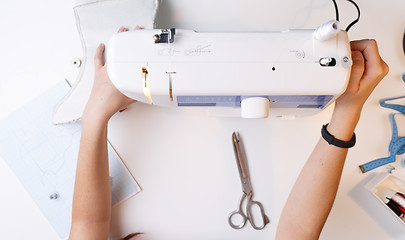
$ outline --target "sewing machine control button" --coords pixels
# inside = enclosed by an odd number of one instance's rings
[[[346,56],[342,58],[342,64],[343,68],[347,68],[346,69],[351,67],[353,63],[352,59],[349,57]]]
[[[331,67],[336,66],[336,60],[335,58],[327,57],[323,57],[325,58],[322,58],[319,60],[319,64],[324,67]]]
[[[241,104],[241,117],[244,118],[267,118],[269,114],[269,99],[265,97],[250,97],[242,99]]]
[[[79,58],[76,58],[72,60],[71,63],[72,66],[78,68],[81,66],[82,62]]]
[[[295,56],[297,57],[295,58],[301,59],[305,58],[305,52],[303,51],[296,51]]]
[[[154,41],[156,42],[160,41],[161,38],[159,34],[155,34],[153,37]]]

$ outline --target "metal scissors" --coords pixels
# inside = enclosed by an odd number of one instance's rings
[[[270,222],[269,219],[264,212],[263,206],[260,202],[252,200],[253,193],[248,171],[247,164],[244,151],[241,147],[240,142],[240,138],[239,133],[233,131],[232,138],[233,146],[237,164],[239,172],[243,191],[239,203],[238,209],[230,213],[228,220],[231,227],[235,229],[242,229],[248,220],[253,228],[257,230],[261,230]],[[252,211],[252,207],[256,205],[260,209],[260,213],[262,220],[262,225],[257,226],[253,218]],[[242,221],[240,224],[236,224],[231,220],[236,216],[241,217]],[[242,209],[244,201],[247,200],[245,213]]]

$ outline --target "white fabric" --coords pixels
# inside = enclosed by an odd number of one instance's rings
[[[146,29],[154,27],[155,18],[158,4],[156,0],[105,0],[101,1],[89,0],[76,0],[74,10],[78,31],[81,39],[83,50],[83,56],[81,68],[78,78],[67,95],[55,106],[53,120],[54,124],[60,124],[74,121],[80,119],[90,94],[93,82],[94,74],[94,55],[97,47],[101,42],[107,44],[110,36],[117,32],[122,25],[131,30],[138,25]]]

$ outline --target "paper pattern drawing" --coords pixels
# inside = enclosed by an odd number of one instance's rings
[[[54,104],[64,96],[70,89],[65,82],[60,82],[49,90],[6,118],[0,121],[0,155],[20,181],[61,239],[67,238],[70,230],[73,193],[76,168],[81,132],[81,122],[76,122],[64,125],[52,125],[52,117]],[[109,146],[110,179],[113,205],[139,192],[140,188],[110,145]]]

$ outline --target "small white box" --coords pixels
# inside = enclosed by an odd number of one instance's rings
[[[392,211],[386,204],[386,195],[385,197],[386,189],[390,189],[401,193],[405,193],[405,180],[400,176],[394,172],[392,173],[384,172],[379,173],[373,178],[364,186],[381,204],[385,208],[389,211],[391,215],[397,219],[405,227],[405,222]]]

